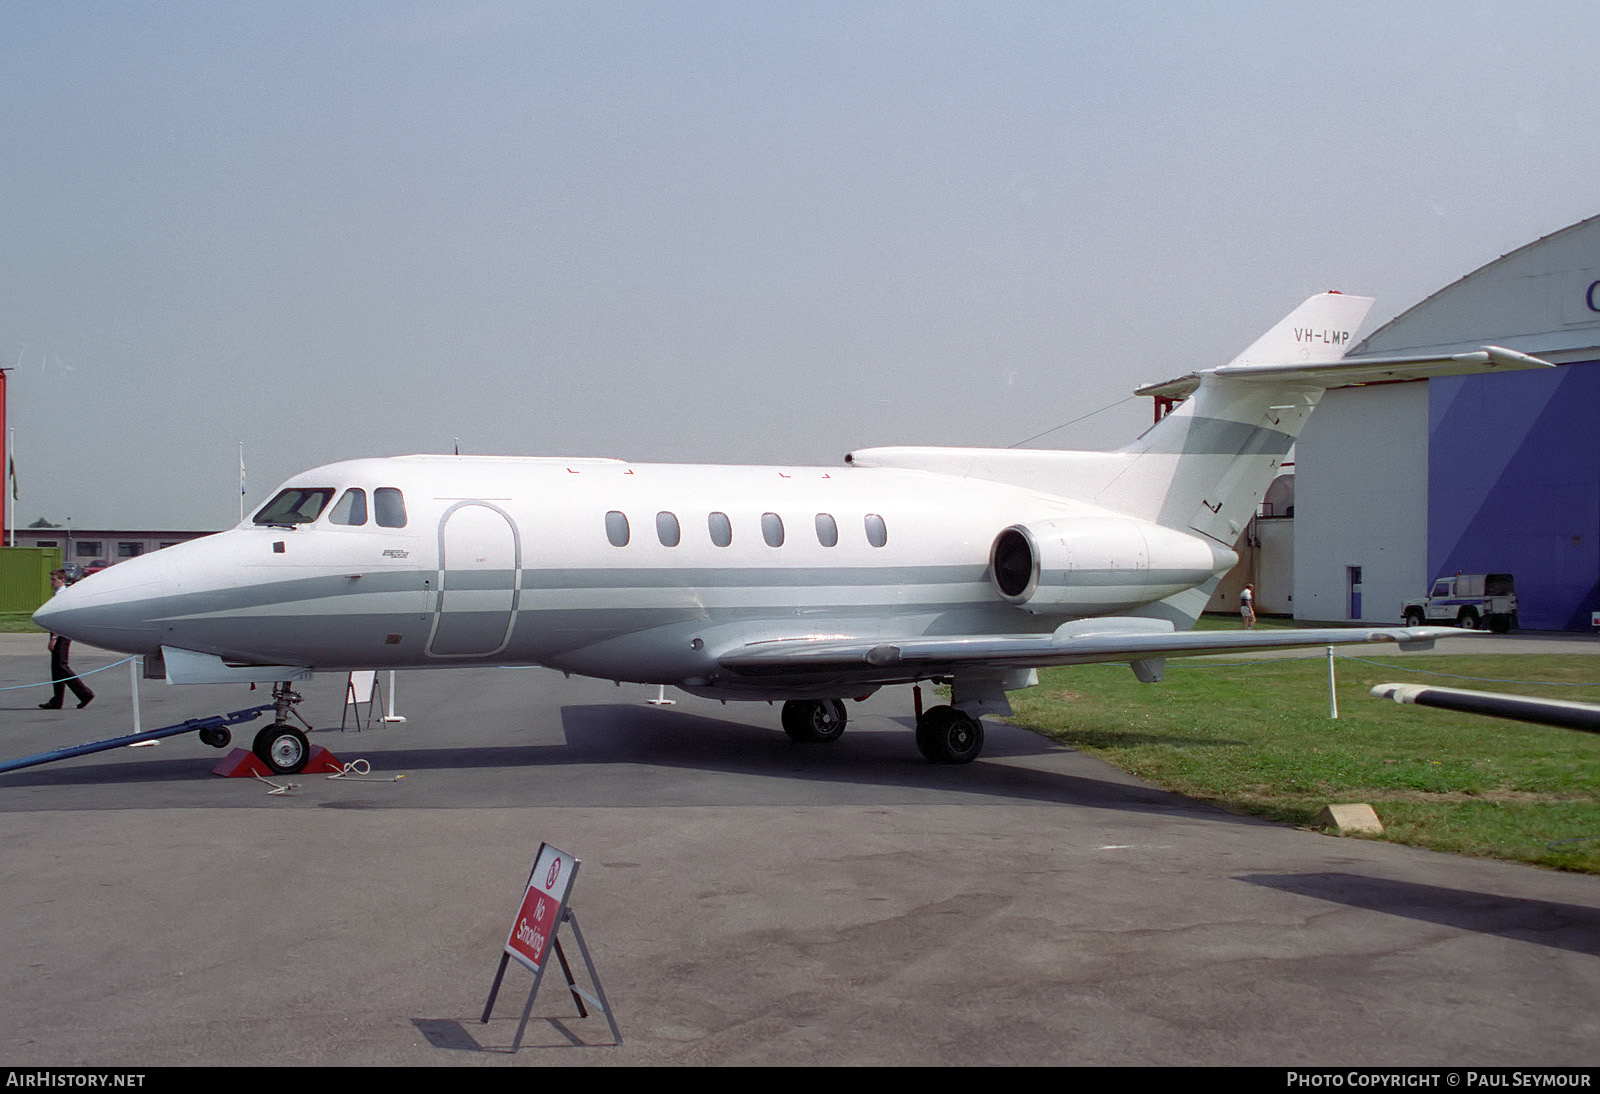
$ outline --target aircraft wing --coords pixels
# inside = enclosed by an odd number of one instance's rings
[[[1373,697],[1393,699],[1396,703],[1421,705],[1600,733],[1600,706],[1581,702],[1527,697],[1462,689],[1397,683],[1375,685],[1370,692]]]
[[[1409,627],[1183,632],[1171,631],[1170,624],[1139,618],[1099,619],[1070,622],[1051,634],[921,636],[892,639],[821,635],[748,642],[719,656],[719,665],[743,676],[826,673],[888,674],[883,670],[910,669],[921,675],[939,675],[965,667],[1028,668],[1101,662],[1152,662],[1170,657],[1253,652],[1335,645],[1397,643],[1402,650],[1430,649],[1437,638],[1463,633],[1452,628]]]

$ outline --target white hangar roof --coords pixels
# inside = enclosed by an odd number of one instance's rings
[[[1428,350],[1448,352],[1471,351],[1490,343],[1558,362],[1595,359],[1600,351],[1600,216],[1595,216],[1541,238],[1495,260],[1438,291],[1385,324],[1353,348],[1348,356],[1413,354]]]

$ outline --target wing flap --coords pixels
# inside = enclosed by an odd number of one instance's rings
[[[727,651],[718,658],[719,665],[738,674],[761,675],[850,671],[868,673],[910,669],[926,674],[972,667],[1031,668],[1100,662],[1143,661],[1174,657],[1257,652],[1336,645],[1395,643],[1403,650],[1429,649],[1438,637],[1463,633],[1450,628],[1398,627],[1209,632],[1175,632],[1159,621],[1118,617],[1069,623],[1051,634],[924,636],[891,639],[830,637],[783,639],[751,643]]]

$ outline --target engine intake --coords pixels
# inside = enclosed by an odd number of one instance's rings
[[[1216,574],[1224,573],[1238,561],[1235,554],[1191,535],[1148,522],[1118,517],[1075,517],[1015,525],[1000,532],[991,547],[990,576],[1002,599],[1037,614],[1093,615],[1107,613],[1155,602],[1200,584]]]

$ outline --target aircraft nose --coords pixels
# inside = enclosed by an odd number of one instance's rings
[[[105,649],[138,654],[155,652],[160,646],[161,626],[156,614],[166,566],[159,553],[128,560],[61,590],[34,613],[33,620],[38,626],[76,641]]]

